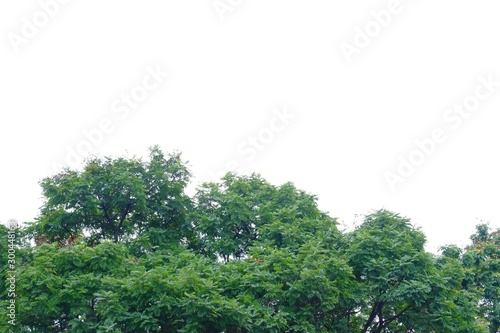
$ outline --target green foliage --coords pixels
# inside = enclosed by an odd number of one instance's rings
[[[31,229],[33,237],[42,237],[51,242],[65,240],[76,235],[84,235],[89,244],[106,240],[118,242],[128,239],[134,239],[139,235],[143,236],[156,229],[168,230],[168,233],[163,233],[159,239],[151,238],[152,246],[160,244],[164,240],[180,239],[189,229],[186,225],[185,216],[190,204],[189,198],[183,192],[189,180],[190,175],[179,154],[172,154],[167,159],[157,146],[150,149],[150,161],[146,162],[133,158],[128,159],[122,158],[95,158],[88,160],[81,172],[68,170],[40,181],[45,199],[40,215]]]
[[[17,329],[21,332],[117,332],[272,333],[433,332],[486,333],[498,332],[500,320],[500,232],[491,232],[486,225],[479,225],[470,246],[464,249],[451,245],[442,248],[441,256],[425,252],[425,235],[407,219],[387,210],[376,211],[366,216],[362,224],[350,232],[339,232],[336,220],[318,209],[316,197],[296,188],[293,184],[272,185],[258,175],[240,176],[229,173],[218,182],[201,184],[192,200],[184,192],[191,176],[179,154],[164,155],[157,147],[152,147],[148,162],[133,158],[93,158],[86,163],[82,171],[69,170],[41,181],[45,202],[36,221],[26,229],[18,230],[16,259],[18,263],[16,279]],[[7,242],[2,242],[0,259],[2,280],[6,282]],[[6,308],[8,300],[3,289],[0,307]],[[8,325],[6,316],[0,316],[2,331]],[[0,226],[0,237],[7,239],[7,228]]]
[[[105,242],[92,248],[84,245],[78,245],[66,248],[61,248],[55,244],[46,244],[32,248],[32,258],[20,267],[17,277],[19,293],[18,306],[19,310],[18,320],[35,332],[59,332],[67,330],[76,325],[85,330],[71,330],[84,332],[91,331],[96,327],[91,323],[97,319],[95,307],[96,301],[94,294],[101,289],[103,277],[109,276],[126,276],[130,267],[130,261],[125,245]]]
[[[315,197],[297,189],[290,183],[277,187],[270,184],[259,176],[254,174],[248,177],[238,177],[229,172],[220,183],[204,183],[198,190],[195,196],[196,209],[191,215],[192,223],[197,231],[198,239],[191,246],[197,250],[209,256],[223,258],[226,262],[232,259],[240,259],[245,257],[250,247],[266,233],[258,230],[271,223],[278,222],[287,224],[297,223],[306,219],[317,219],[325,216],[317,207]]]
[[[476,233],[471,236],[472,243],[464,252],[462,258],[463,264],[466,269],[466,276],[464,280],[464,286],[466,290],[474,294],[479,295],[479,310],[482,318],[487,318],[490,333],[497,333],[500,329],[500,229],[492,232],[487,224],[481,224],[476,227]]]
[[[350,297],[343,300],[342,305],[345,309],[346,324],[352,331],[367,332],[397,332],[401,330],[405,332],[460,332],[463,326],[472,328],[475,322],[473,317],[469,318],[467,311],[475,309],[470,303],[466,311],[460,313],[454,309],[453,295],[459,289],[459,285],[452,285],[432,255],[424,251],[425,237],[422,232],[412,227],[409,220],[386,210],[381,210],[367,216],[363,224],[351,233],[346,235],[348,242],[345,252],[349,265],[353,270],[356,283],[350,290]]]

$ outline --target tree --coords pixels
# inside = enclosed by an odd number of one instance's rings
[[[191,332],[195,333],[214,332],[226,332],[230,333],[249,332],[250,320],[250,311],[241,305],[237,299],[228,298],[221,294],[222,287],[213,276],[217,266],[213,261],[185,250],[181,250],[175,253],[158,251],[143,258],[138,262],[134,263],[131,274],[123,278],[110,277],[103,280],[103,290],[96,294],[100,303],[97,312],[109,326],[113,326],[121,332],[145,333],[150,332]]]
[[[494,333],[499,332],[500,328],[500,229],[492,232],[487,224],[480,224],[476,226],[476,232],[471,236],[472,244],[466,248],[462,256],[462,261],[467,273],[463,283],[466,290],[479,296],[478,304],[481,317],[486,319],[488,323],[490,333]]]
[[[42,180],[41,185],[45,199],[40,215],[32,229],[33,236],[46,237],[48,241],[53,242],[77,235],[84,235],[89,242],[108,240],[119,242],[123,240],[151,234],[160,235],[159,239],[147,238],[154,246],[166,240],[179,242],[187,231],[185,216],[190,204],[189,198],[183,192],[188,183],[190,175],[179,154],[171,154],[167,159],[156,145],[150,149],[150,161],[144,162],[135,158],[126,159],[122,158],[93,158],[87,161],[82,172],[66,170],[59,174]]]
[[[239,176],[229,173],[222,178],[220,183],[205,183],[200,186],[195,196],[195,211],[190,217],[198,235],[198,241],[192,246],[200,252],[210,256],[219,256],[227,262],[232,258],[240,259],[246,256],[249,248],[262,234],[260,228],[273,222],[293,223],[307,219],[323,218],[327,216],[317,208],[316,197],[298,189],[289,182],[278,187],[270,184],[255,173],[250,176]]]
[[[88,332],[303,333],[351,333],[442,332],[477,333],[498,332],[499,304],[500,233],[490,231],[486,225],[480,225],[472,238],[472,245],[464,249],[451,245],[442,248],[442,255],[425,252],[425,235],[406,218],[386,210],[376,211],[366,216],[363,223],[350,232],[339,232],[336,219],[318,209],[315,196],[298,189],[290,182],[276,187],[258,175],[242,176],[228,173],[220,182],[202,184],[192,200],[184,193],[190,174],[179,154],[164,155],[157,147],[152,147],[148,161],[134,158],[93,158],[86,162],[82,171],[69,170],[41,181],[45,201],[39,216],[29,228],[19,231],[16,243],[18,330],[24,332]],[[5,277],[7,258],[6,243],[1,243],[1,275]],[[8,301],[3,290],[0,307],[5,309]],[[0,226],[0,235],[7,239],[7,228]],[[6,316],[1,316],[0,325],[7,326]],[[26,242],[26,235],[35,238],[35,242]]]
[[[341,302],[341,307],[345,309],[346,324],[351,330],[361,332],[474,332],[475,318],[468,315],[475,308],[468,304],[464,304],[465,310],[458,308],[453,296],[461,288],[456,282],[451,284],[448,277],[443,274],[434,257],[424,251],[425,235],[410,224],[410,220],[385,210],[379,210],[367,216],[363,224],[347,236],[348,244],[345,253],[355,276],[356,284],[351,290],[351,296]]]
[[[23,331],[36,332],[96,332],[98,327],[106,318],[100,317],[97,311],[99,301],[95,294],[103,288],[103,280],[110,276],[119,277],[130,275],[132,261],[124,244],[117,244],[106,241],[93,247],[89,247],[83,244],[67,247],[59,247],[56,243],[37,246],[31,249],[31,257],[23,262],[18,272],[17,287],[19,291],[18,306],[18,326],[22,327]]]

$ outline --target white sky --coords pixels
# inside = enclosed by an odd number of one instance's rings
[[[66,0],[0,1],[0,95],[1,125],[0,222],[13,218],[23,221],[33,220],[42,201],[38,181],[54,172],[53,162],[65,163],[68,148],[85,147],[84,131],[97,130],[102,121],[112,124],[99,143],[92,144],[92,152],[101,155],[145,155],[148,146],[158,144],[166,151],[181,150],[194,175],[192,188],[203,181],[212,180],[210,174],[226,171],[228,162],[236,160],[242,173],[257,172],[275,185],[288,181],[319,197],[320,208],[350,225],[356,215],[384,207],[411,218],[427,234],[430,250],[449,243],[465,245],[479,220],[491,221],[492,227],[500,227],[499,194],[500,185],[499,132],[500,83],[499,4],[497,0],[467,1],[374,1],[216,0],[194,1]],[[445,137],[403,183],[397,183],[393,192],[383,174],[389,171],[397,175],[400,158],[419,157],[415,140],[431,139],[433,130],[440,129]],[[132,110],[120,101],[122,94],[139,93],[144,79],[152,90]],[[474,109],[463,121],[450,108],[465,101]],[[169,74],[158,86],[148,73],[158,69]],[[292,115],[285,125],[274,116],[285,109]],[[358,52],[346,57],[342,50],[348,44]],[[370,28],[369,44],[358,32]],[[494,82],[488,87],[481,83],[480,77]],[[250,137],[260,136],[254,149]],[[371,12],[381,13],[379,25]]]

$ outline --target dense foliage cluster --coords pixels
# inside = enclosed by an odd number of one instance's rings
[[[487,225],[478,225],[469,247],[445,246],[439,256],[425,252],[425,235],[407,219],[387,210],[376,211],[366,216],[362,224],[352,231],[340,231],[336,220],[317,208],[316,197],[298,189],[291,182],[276,187],[257,175],[243,176],[228,174],[218,182],[202,184],[192,198],[184,193],[191,175],[179,154],[164,155],[158,147],[152,147],[148,161],[132,158],[95,158],[87,161],[82,171],[68,170],[40,182],[45,200],[38,217],[29,227],[18,230],[16,293],[16,326],[11,326],[2,310],[0,331],[37,332],[171,332],[200,333],[427,332],[498,333],[500,322],[500,233],[490,231]],[[0,243],[1,277],[6,284],[7,260],[7,241]],[[8,303],[6,292],[3,287],[0,306],[5,309]],[[7,228],[0,226],[1,239],[7,240]]]

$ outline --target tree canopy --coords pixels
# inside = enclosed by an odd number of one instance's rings
[[[493,231],[485,224],[478,225],[470,246],[462,248],[452,245],[443,246],[439,255],[425,252],[426,237],[408,218],[384,209],[367,213],[362,223],[353,230],[339,230],[337,219],[318,209],[316,196],[296,188],[291,182],[275,186],[256,174],[246,176],[227,173],[220,181],[200,184],[193,197],[185,193],[191,175],[180,153],[165,154],[156,146],[151,148],[148,160],[133,158],[90,158],[80,171],[67,169],[40,182],[45,201],[35,222],[16,230],[15,304],[16,308],[15,326],[3,311],[0,320],[1,331],[26,332],[143,332],[235,333],[420,332],[463,332],[492,333],[500,331],[500,231]],[[8,285],[8,229],[0,224],[1,278]],[[0,306],[5,310],[12,300],[2,288]]]

